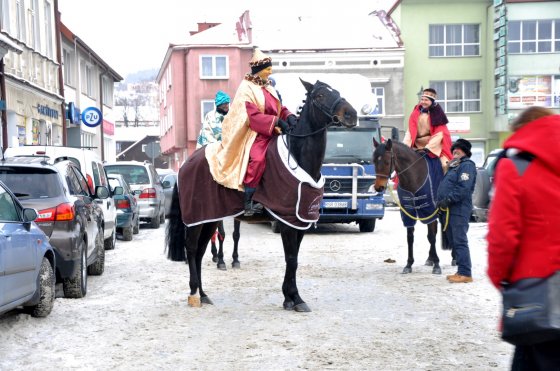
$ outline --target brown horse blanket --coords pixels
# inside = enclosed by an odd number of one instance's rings
[[[307,229],[319,219],[319,210],[323,192],[324,178],[322,177],[316,182],[302,169],[298,166],[294,158],[290,156],[284,142],[281,137],[275,137],[271,142],[267,150],[265,171],[253,199],[261,203],[270,214],[282,222],[294,228],[303,230]],[[183,222],[189,227],[208,222],[219,220],[233,216],[238,216],[244,213],[244,193],[233,189],[224,187],[213,180],[204,152],[205,147],[195,151],[185,164],[180,167],[178,178],[179,195]]]

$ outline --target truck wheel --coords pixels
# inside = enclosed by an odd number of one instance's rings
[[[490,201],[489,196],[490,189],[491,187],[489,175],[486,169],[477,169],[477,176],[473,193],[472,198],[472,202],[475,207],[483,209],[487,209]]]
[[[278,221],[272,221],[271,224],[271,228],[273,233],[280,233],[280,226]]]
[[[358,223],[360,232],[373,232],[375,228],[375,225],[376,219],[369,219],[365,220],[360,220]]]

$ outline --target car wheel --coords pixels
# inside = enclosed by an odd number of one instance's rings
[[[160,218],[159,214],[157,215],[151,219],[151,225],[150,223],[151,228],[156,229],[158,229],[160,226]]]
[[[78,269],[72,277],[67,278],[63,279],[63,286],[64,296],[67,298],[81,298],[85,296],[87,292],[87,253],[85,241],[82,239],[78,248],[81,253],[81,256]]]
[[[360,220],[358,223],[360,232],[373,232],[375,228],[375,219],[368,219],[366,220]]]
[[[43,258],[38,277],[38,284],[37,288],[40,297],[39,302],[35,305],[28,307],[29,313],[34,317],[46,317],[51,311],[53,307],[55,298],[55,277],[53,269],[49,261],[45,256]]]
[[[271,224],[271,228],[273,233],[280,233],[280,222],[276,221],[272,221]]]
[[[131,241],[133,238],[133,227],[131,226],[129,227],[123,228],[122,234],[124,242],[125,241]]]
[[[105,250],[111,250],[115,248],[116,240],[116,230],[114,229],[112,234],[110,238],[106,239],[104,242],[104,246]]]
[[[133,229],[133,234],[138,234],[139,232],[139,227],[140,219],[138,215],[137,215],[135,223]]]
[[[104,271],[105,256],[105,252],[103,240],[103,230],[101,229],[98,233],[96,240],[97,259],[96,262],[89,266],[88,267],[88,273],[92,275],[102,275]]]

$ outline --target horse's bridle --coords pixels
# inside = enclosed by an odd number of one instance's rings
[[[382,174],[378,174],[376,171],[376,176],[384,177],[388,179],[390,179],[390,175],[392,174],[394,169],[396,172],[396,165],[395,165],[397,161],[395,156],[393,150],[391,150],[387,152],[389,152],[391,156],[391,161],[388,175]],[[401,171],[398,171],[398,174],[402,174],[408,170],[417,162],[421,159],[423,159],[425,155],[423,154],[420,156],[407,167]],[[394,167],[395,169],[392,168]]]
[[[334,114],[334,112],[338,104],[342,101],[347,101],[339,95],[334,101],[330,107],[325,106],[319,102],[317,102],[315,98],[311,98],[312,107],[318,109],[322,113],[329,117],[331,121],[326,125],[310,133],[304,134],[303,135],[293,134],[289,132],[285,133],[288,136],[297,137],[301,138],[311,136],[328,129],[329,127],[334,126],[342,126],[342,123],[338,116]],[[308,94],[312,97],[315,89]]]

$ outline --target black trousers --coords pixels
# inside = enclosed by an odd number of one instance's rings
[[[511,371],[560,371],[560,341],[552,341],[529,346],[516,346],[513,359]]]

